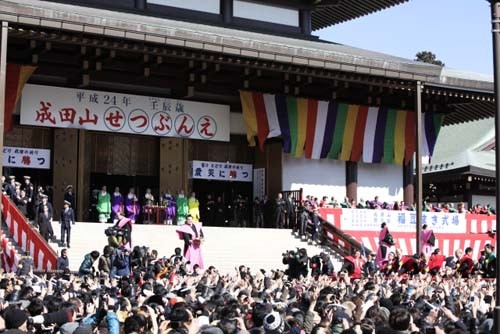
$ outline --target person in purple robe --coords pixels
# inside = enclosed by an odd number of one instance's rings
[[[421,254],[423,254],[428,257],[432,254],[435,243],[435,239],[433,230],[428,228],[427,223],[422,226],[421,236],[420,234],[421,242]]]
[[[115,187],[115,189],[111,196],[111,208],[112,212],[111,213],[111,217],[114,223],[118,220],[117,215],[117,213],[121,211],[123,212],[123,208],[124,202],[123,196],[120,192],[119,187]]]
[[[174,197],[171,194],[170,190],[168,190],[163,196],[163,205],[165,206],[165,210],[166,224],[168,225],[172,225],[176,215],[176,201]]]
[[[379,246],[377,251],[376,262],[380,268],[384,262],[389,260],[389,255],[391,250],[394,245],[394,241],[392,236],[390,233],[386,223],[384,221],[381,225],[381,230],[379,233]]]
[[[140,211],[140,207],[138,199],[136,195],[135,194],[135,190],[134,188],[130,188],[129,192],[124,201],[125,205],[126,212],[127,218],[131,219],[134,223],[138,220],[138,218]]]
[[[200,269],[204,268],[203,258],[201,250],[201,245],[204,240],[204,235],[202,229],[202,223],[193,221],[193,217],[188,214],[185,224],[178,227],[176,231],[180,239],[184,241],[184,257],[190,264],[192,270],[195,265],[198,265]]]

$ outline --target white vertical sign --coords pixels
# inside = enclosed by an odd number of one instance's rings
[[[259,199],[263,198],[266,192],[265,181],[265,168],[258,168],[253,170],[253,191],[254,197],[258,197]]]

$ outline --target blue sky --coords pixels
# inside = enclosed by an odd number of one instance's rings
[[[492,55],[492,44],[489,3],[485,0],[410,0],[410,2],[354,20],[315,32],[320,38],[339,43],[412,59],[418,51],[426,50],[434,52],[448,67],[473,72],[488,74],[493,74]]]

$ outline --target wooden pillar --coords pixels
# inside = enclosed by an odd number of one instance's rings
[[[146,0],[135,0],[135,8],[140,10],[144,10],[146,7]]]
[[[312,31],[311,17],[311,10],[307,9],[304,9],[300,10],[300,26],[302,34],[307,35],[311,35]]]
[[[277,194],[283,190],[282,187],[283,160],[282,145],[281,141],[275,140],[267,140],[263,152],[257,147],[255,149],[255,168],[265,168],[265,192],[269,199],[273,199],[277,197]]]
[[[54,219],[58,221],[58,215],[63,206],[64,192],[67,185],[72,185],[75,187],[77,184],[78,158],[78,130],[74,129],[54,129],[53,172],[53,197]],[[79,189],[74,189],[76,194],[78,194]]]
[[[4,131],[5,99],[6,83],[7,61],[7,50],[8,28],[8,22],[1,22],[0,33],[0,164],[2,164],[3,158],[3,151]],[[2,170],[1,166],[0,170]]]
[[[90,153],[91,146],[90,144],[91,134],[84,130],[78,130],[78,161],[77,182],[75,185],[74,191],[76,196],[77,218],[76,216],[77,221],[89,221],[89,217],[88,213],[90,208],[90,181],[91,159],[91,151]]]
[[[357,201],[357,193],[358,171],[358,163],[356,162],[347,161],[345,165],[346,171],[346,195],[350,200],[354,200],[353,199]]]
[[[221,0],[220,4],[221,8],[221,13],[223,17],[223,22],[226,23],[231,23],[233,18],[233,9],[234,7],[233,0]]]
[[[160,169],[159,173],[160,185],[160,192],[170,190],[172,195],[183,189],[187,195],[188,190],[188,171],[189,167],[188,156],[189,141],[187,139],[177,138],[160,138]]]
[[[403,172],[403,185],[404,197],[403,199],[406,205],[410,207],[415,202],[414,197],[414,177],[413,164],[413,160],[412,160],[407,164],[409,165],[403,165],[402,174]]]

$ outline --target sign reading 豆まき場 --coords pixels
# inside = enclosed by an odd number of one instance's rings
[[[21,102],[21,124],[26,125],[43,126],[61,128],[73,128],[120,133],[124,133],[220,141],[229,141],[230,135],[230,106],[223,105],[155,97],[87,90],[35,85],[26,85],[23,91]]]

